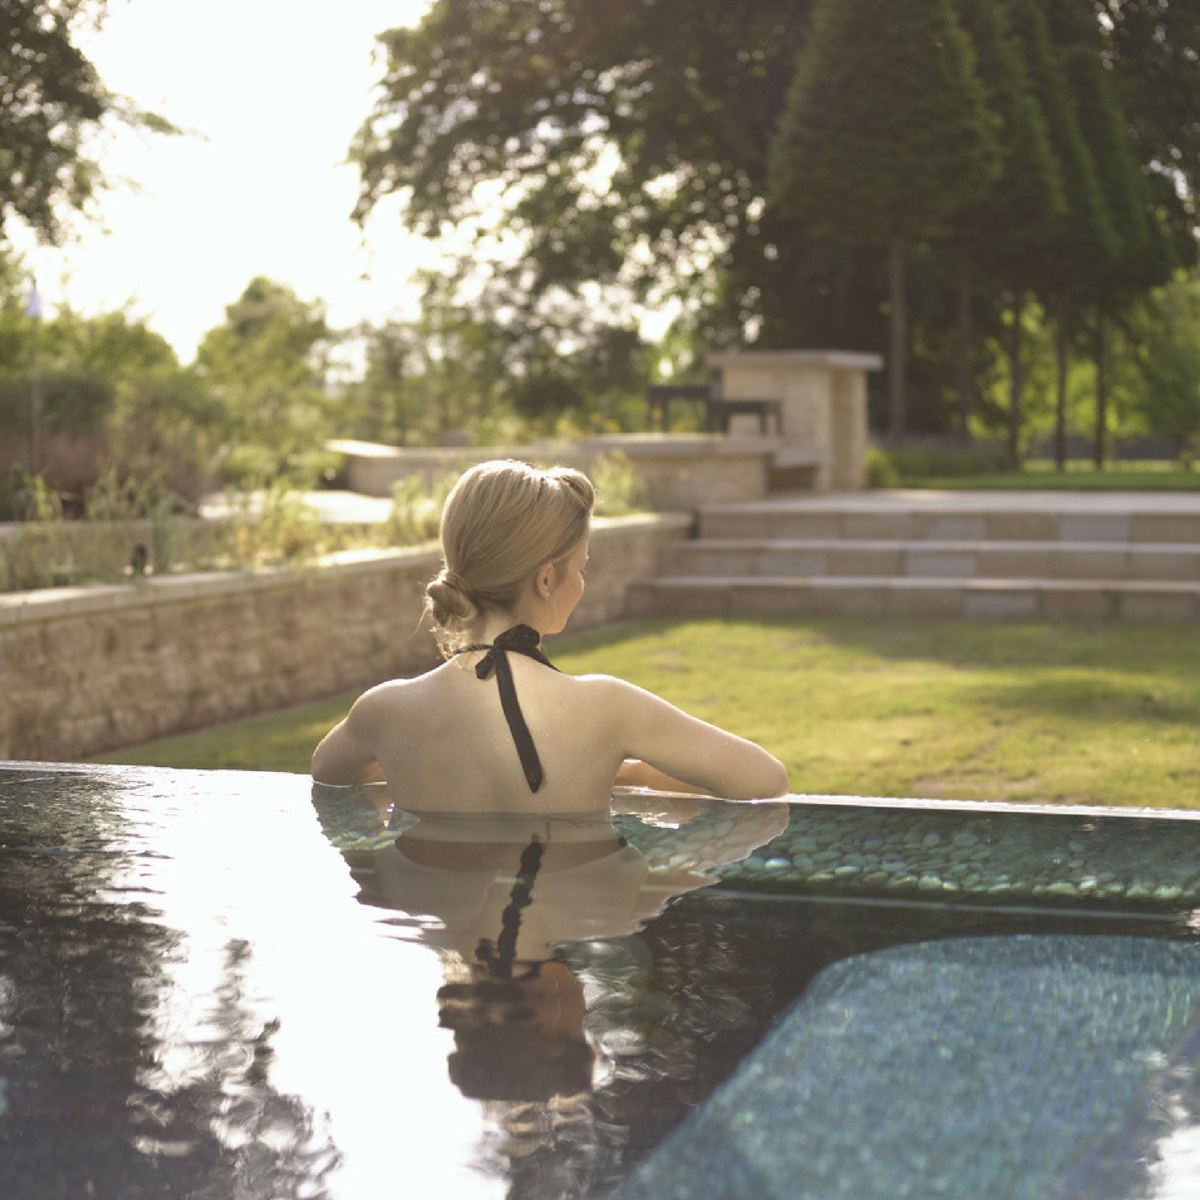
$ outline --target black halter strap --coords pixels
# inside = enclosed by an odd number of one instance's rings
[[[523,909],[530,905],[532,889],[538,873],[545,847],[536,834],[522,852],[517,876],[510,894],[510,901],[502,913],[500,934],[496,944],[483,937],[476,948],[476,959],[485,964],[492,978],[510,980],[512,976]]]
[[[479,679],[486,679],[495,671],[498,683],[502,709],[510,729],[527,781],[532,792],[538,791],[544,779],[544,773],[531,735],[520,708],[507,652],[520,653],[554,669],[553,665],[539,649],[540,635],[528,625],[519,624],[500,634],[491,645],[474,645],[466,647],[463,652],[486,650],[486,654],[474,669]]]

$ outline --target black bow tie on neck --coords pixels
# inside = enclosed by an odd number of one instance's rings
[[[536,749],[520,708],[507,652],[520,653],[554,669],[553,665],[539,649],[540,635],[528,625],[519,624],[501,633],[490,645],[469,646],[468,650],[488,650],[475,668],[478,679],[486,679],[495,671],[503,711],[513,737],[524,772],[531,791],[536,793],[544,780],[544,773]]]

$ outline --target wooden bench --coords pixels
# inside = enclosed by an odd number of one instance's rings
[[[672,401],[702,402],[705,406],[705,428],[711,432],[729,432],[731,419],[737,415],[750,415],[758,417],[760,432],[764,437],[769,434],[772,422],[776,435],[782,434],[781,407],[779,400],[751,398],[723,399],[716,384],[695,383],[691,384],[653,385],[647,389],[649,424],[666,433],[670,426],[669,415]]]

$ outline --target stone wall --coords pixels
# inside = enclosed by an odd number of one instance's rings
[[[345,457],[348,488],[353,492],[376,497],[389,496],[395,483],[414,478],[429,486],[440,477],[457,474],[486,459],[511,457],[537,465],[552,463],[595,473],[598,460],[618,454],[629,469],[639,501],[658,511],[689,511],[704,504],[750,501],[765,498],[780,442],[773,437],[654,433],[595,435],[564,442],[540,442],[512,448],[402,448],[345,440],[330,442],[328,448]]]
[[[425,583],[436,571],[441,559],[432,547],[348,555],[313,569],[148,578],[128,585],[58,589],[0,596],[0,759],[70,761],[106,750],[253,715],[425,669],[437,660],[430,633],[418,629]],[[653,570],[663,542],[687,535],[692,518],[680,514],[609,519],[596,522],[586,593],[570,625],[572,632],[605,625],[623,618],[628,584]]]

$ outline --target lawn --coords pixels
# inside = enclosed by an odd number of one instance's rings
[[[1050,460],[1029,460],[1018,470],[958,474],[938,471],[939,457],[953,463],[953,456],[929,456],[929,461],[922,470],[919,459],[909,471],[902,468],[896,487],[963,490],[1111,492],[1144,491],[1200,491],[1200,471],[1174,463],[1158,461],[1137,461],[1110,463],[1098,471],[1091,462],[1071,460],[1062,471]]]
[[[1088,625],[834,619],[779,622],[697,620],[641,622],[590,635],[557,639],[549,649],[557,665],[571,673],[600,671],[622,676],[768,747],[788,765],[795,792],[1063,803],[1200,807],[1200,631],[1189,625]],[[189,767],[231,767],[305,772],[313,744],[345,711],[353,696],[346,696],[105,756],[97,761]]]

